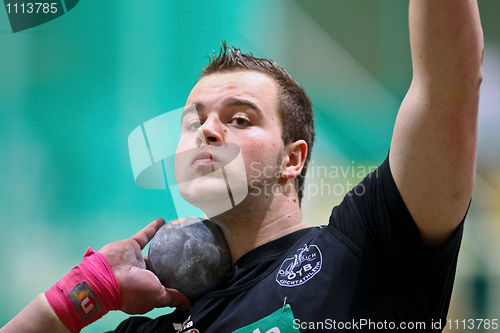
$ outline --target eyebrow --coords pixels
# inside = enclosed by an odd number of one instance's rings
[[[261,116],[263,114],[262,110],[254,103],[253,102],[246,99],[239,98],[235,97],[231,97],[226,99],[222,102],[222,107],[237,106],[246,106],[252,109]]]
[[[188,114],[197,113],[198,109],[198,105],[196,104],[191,104],[185,107],[184,106],[181,116],[181,124],[182,124],[184,119]],[[195,108],[192,107],[195,106]]]
[[[250,108],[261,116],[263,115],[263,111],[253,102],[249,100],[243,98],[235,97],[231,97],[224,99],[220,106],[223,108],[233,106],[246,106]],[[195,106],[195,110],[198,112],[203,112],[206,108],[205,104],[201,103],[194,103],[189,106]],[[191,107],[187,107],[183,112],[182,118],[187,113],[193,112],[193,109]]]

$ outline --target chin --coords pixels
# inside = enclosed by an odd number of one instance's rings
[[[182,184],[182,186],[179,186],[180,192],[183,198],[192,205],[198,208],[204,212],[208,218],[218,215],[233,208],[233,203],[234,201],[229,194],[226,182],[222,179],[208,176],[204,176]]]
[[[185,199],[190,202],[209,201],[211,197],[220,197],[227,194],[227,187],[224,179],[219,179],[207,176],[203,176],[182,184],[181,188],[182,194]]]

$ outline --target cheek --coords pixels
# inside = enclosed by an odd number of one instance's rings
[[[245,133],[246,135],[238,138],[238,139],[242,152],[249,154],[247,155],[258,156],[275,155],[283,149],[283,143],[280,134],[276,131],[270,129],[259,128],[259,129],[251,132]]]
[[[183,135],[179,140],[177,144],[176,150],[176,154],[181,154],[184,152],[188,153],[189,152],[193,150],[191,149],[197,148],[197,145],[196,136],[192,135]]]
[[[272,178],[274,174],[279,170],[279,164],[281,160],[281,154],[282,146],[278,143],[272,143],[272,141],[254,142],[250,140],[241,146],[240,146],[245,165],[246,171],[249,178],[260,178],[259,175],[265,176],[265,178]]]
[[[178,143],[177,145],[176,152],[177,154],[181,152],[186,149],[186,143],[184,139],[182,138],[180,138]]]

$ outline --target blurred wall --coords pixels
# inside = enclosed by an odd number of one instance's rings
[[[88,1],[82,0],[75,8],[60,18],[29,30],[12,34],[5,12],[0,11],[0,146],[2,154],[0,168],[0,229],[2,240],[0,247],[0,325],[4,324],[39,293],[47,289],[77,263],[88,246],[97,249],[109,242],[128,237],[157,216],[168,217],[171,211],[164,192],[141,189],[134,184],[128,156],[127,135],[140,123],[164,112],[182,106],[202,67],[223,40],[257,56],[273,58],[284,67],[303,85],[313,101],[318,134],[310,166],[337,166],[353,172],[341,177],[310,175],[304,206],[304,219],[309,225],[326,224],[331,209],[350,187],[384,159],[388,151],[395,115],[411,79],[407,18],[407,1],[394,0],[248,1]],[[499,88],[500,80],[500,1],[479,0],[486,43],[484,75],[480,108],[477,186],[467,223],[450,313],[451,318],[491,318],[500,316],[500,221],[500,142],[496,128],[500,122]],[[83,331],[95,332],[112,329],[127,315],[114,312]],[[322,182],[335,189],[328,196],[313,192],[322,186]],[[150,316],[157,316],[166,310],[155,310]]]

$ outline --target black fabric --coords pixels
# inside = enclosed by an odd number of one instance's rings
[[[392,177],[387,158],[382,165],[348,193],[340,205],[333,208],[328,226],[303,229],[263,245],[249,252],[237,261],[231,279],[222,287],[205,295],[194,304],[187,314],[177,310],[171,314],[154,319],[139,317],[132,317],[122,323],[114,332],[175,332],[171,323],[187,322],[186,331],[195,328],[202,332],[230,332],[260,320],[283,306],[284,300],[291,305],[294,317],[302,322],[324,322],[328,319],[338,322],[350,322],[363,319],[375,322],[390,321],[396,323],[422,321],[426,323],[426,331],[431,331],[431,323],[440,320],[445,320],[450,300],[463,228],[463,221],[447,244],[439,249],[426,247],[422,242],[417,228],[402,199]],[[370,330],[365,326],[362,331]]]

